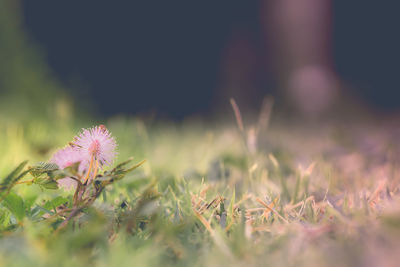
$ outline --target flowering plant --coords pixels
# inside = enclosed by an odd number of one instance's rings
[[[81,133],[77,136],[65,147],[55,152],[48,163],[42,162],[30,167],[23,171],[27,161],[23,162],[12,172],[3,181],[0,185],[0,201],[6,198],[9,194],[13,186],[20,184],[36,184],[45,189],[58,189],[60,186],[67,190],[73,189],[75,191],[72,199],[71,208],[65,208],[59,209],[58,213],[64,220],[59,226],[60,229],[66,226],[70,220],[79,214],[86,208],[93,204],[97,197],[101,194],[105,187],[123,178],[127,173],[132,171],[144,163],[144,160],[134,166],[130,166],[133,159],[129,158],[128,160],[117,165],[113,168],[108,170],[104,167],[111,167],[117,154],[116,150],[117,145],[115,140],[103,124],[89,129],[83,129]],[[20,180],[29,173],[34,178],[24,181]]]

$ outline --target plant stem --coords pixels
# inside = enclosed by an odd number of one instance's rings
[[[17,182],[14,184],[20,184],[29,183],[33,183],[33,179],[30,180]]]
[[[84,184],[86,183],[90,176],[90,173],[93,166],[93,158],[94,158],[92,154],[91,159],[87,173],[83,183]]]

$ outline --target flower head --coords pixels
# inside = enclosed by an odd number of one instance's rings
[[[81,155],[82,159],[82,164],[86,167],[90,166],[90,162],[97,161],[100,166],[108,165],[112,164],[116,155],[116,149],[117,145],[114,139],[104,125],[100,125],[89,129],[84,129],[75,139],[73,143],[73,149],[77,151]]]
[[[50,161],[50,162],[54,163],[58,165],[60,169],[63,169],[68,167],[78,162],[82,162],[82,158],[80,154],[75,150],[71,147],[69,146],[64,148],[57,151],[52,157]],[[76,181],[68,177],[57,180],[59,184],[59,185],[68,190],[68,189],[75,188],[76,186]]]

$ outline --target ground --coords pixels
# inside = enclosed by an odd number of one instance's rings
[[[277,115],[254,116],[235,122],[233,112],[229,119],[213,121],[190,120],[180,123],[123,117],[116,117],[103,121],[118,142],[118,163],[133,155],[136,162],[146,159],[146,163],[106,189],[93,205],[71,221],[61,231],[57,228],[66,218],[56,213],[61,205],[68,206],[73,192],[60,189],[48,190],[35,185],[18,184],[10,193],[23,209],[19,213],[4,201],[0,204],[0,266],[42,265],[88,266],[158,266],[338,266],[397,266],[400,249],[400,210],[398,164],[399,154],[398,137],[399,129],[395,118],[380,119],[364,116],[362,121],[350,118],[325,121],[303,121]],[[49,119],[12,120],[3,117],[0,126],[0,180],[25,159],[31,164],[48,160],[56,149],[65,145],[83,127],[91,127],[96,123],[88,119],[78,120],[62,110]]]

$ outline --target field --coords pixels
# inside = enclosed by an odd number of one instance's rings
[[[33,179],[30,172],[8,191],[3,188],[0,206],[0,266],[9,266],[263,266],[397,266],[399,257],[400,217],[398,162],[399,149],[398,142],[399,128],[395,125],[396,118],[383,121],[372,117],[359,121],[349,118],[324,122],[301,122],[273,114],[270,119],[269,106],[258,116],[239,117],[239,111],[227,114],[227,118],[206,123],[198,119],[177,123],[138,118],[116,117],[100,122],[76,117],[67,104],[60,103],[45,119],[18,119],[2,116],[0,126],[0,175],[3,186],[7,175],[23,161],[28,159],[27,169],[41,161],[48,161],[56,149],[64,146],[82,129],[102,123],[106,125],[119,145],[117,163],[134,156],[133,163],[146,162],[120,180],[106,187],[94,202],[70,217],[62,209],[71,209],[75,192],[19,182]]]

